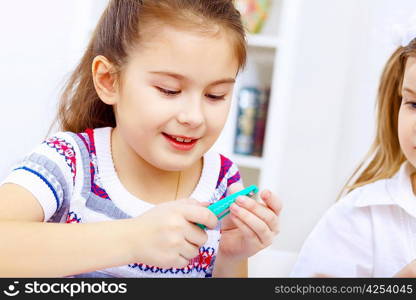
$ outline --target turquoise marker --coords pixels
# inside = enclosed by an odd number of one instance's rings
[[[235,202],[237,197],[240,196],[247,196],[251,197],[252,196],[258,192],[258,188],[254,185],[252,185],[240,191],[228,196],[221,200],[214,203],[207,207],[217,216],[218,220],[220,220],[224,217],[229,214],[230,210],[230,206]],[[205,229],[206,229],[206,226],[201,224],[197,224],[200,228]]]

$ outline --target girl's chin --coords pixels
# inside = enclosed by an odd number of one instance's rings
[[[196,156],[198,157],[194,157],[191,159],[185,159],[181,161],[177,161],[173,164],[170,164],[166,167],[171,171],[181,171],[194,167],[194,166],[197,167],[199,162],[202,162],[202,156]]]
[[[196,157],[196,159],[182,158],[173,157],[166,155],[163,159],[155,160],[151,164],[155,167],[161,170],[166,171],[174,172],[181,171],[185,170],[193,166],[198,160]]]

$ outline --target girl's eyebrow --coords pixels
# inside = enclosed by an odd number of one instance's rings
[[[416,91],[413,90],[407,87],[404,87],[403,90],[405,92],[407,92],[413,95],[416,95]]]
[[[169,76],[178,80],[185,81],[190,81],[189,79],[184,76],[183,75],[171,72],[159,71],[152,71],[148,73],[159,75]],[[218,80],[212,82],[207,86],[210,86],[227,83],[235,83],[235,79],[233,78],[226,78]]]

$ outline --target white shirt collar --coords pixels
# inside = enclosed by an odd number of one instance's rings
[[[415,168],[408,162],[404,162],[397,173],[389,179],[384,179],[369,185],[363,189],[363,197],[361,197],[356,201],[355,206],[360,207],[379,205],[397,205],[416,218],[416,197],[413,192],[410,177],[412,173],[416,172]]]

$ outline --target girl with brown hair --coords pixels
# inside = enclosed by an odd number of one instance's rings
[[[199,1],[193,0],[111,0],[98,23],[83,57],[64,90],[57,118],[61,131],[47,139],[14,168],[0,188],[0,276],[51,277],[64,276],[87,277],[238,277],[247,275],[247,258],[270,244],[277,233],[280,202],[269,190],[261,193],[263,204],[242,196],[231,208],[231,215],[219,223],[216,217],[206,206],[242,188],[240,175],[236,165],[225,157],[210,150],[223,128],[229,111],[235,78],[246,60],[246,42],[239,14],[230,0]],[[194,223],[205,224],[208,230],[203,230]]]
[[[348,184],[343,188],[343,198],[329,209],[308,237],[302,248],[292,274],[297,277],[324,276],[349,277],[390,277],[397,276],[416,277],[416,245],[414,237],[416,230],[416,89],[416,22],[412,22],[403,33],[400,47],[392,54],[384,68],[379,86],[377,102],[377,122],[375,139],[365,159],[351,177]]]

